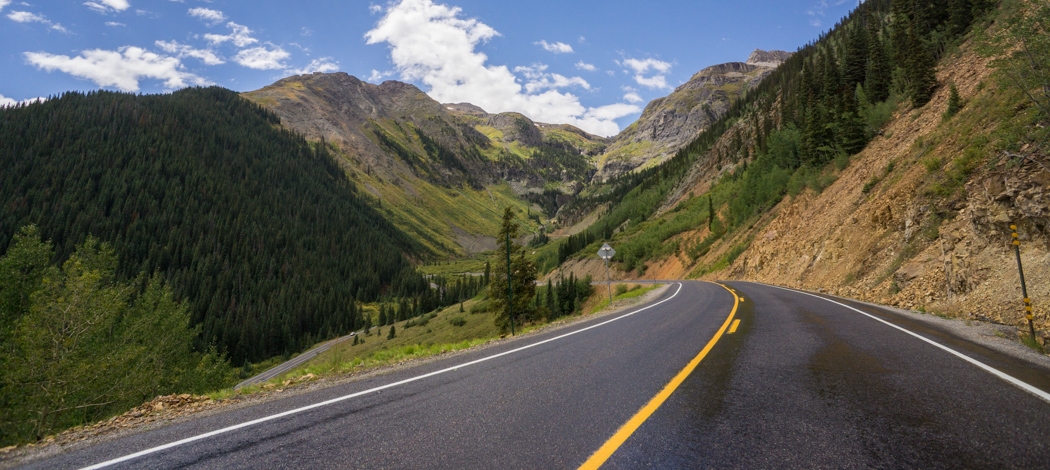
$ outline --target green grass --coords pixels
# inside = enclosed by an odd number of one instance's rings
[[[613,298],[613,302],[620,300],[631,299],[640,297],[653,290],[663,286],[663,284],[657,284],[647,287],[643,287],[636,285],[625,292],[619,292],[619,288],[624,284],[619,284],[616,289],[618,290]],[[595,295],[600,295],[603,300],[598,303],[591,309],[591,313],[595,313],[600,312],[609,307],[608,290],[603,286],[596,286],[595,291]]]
[[[1020,338],[1022,344],[1042,354],[1046,354],[1047,353],[1043,346],[1039,344],[1037,340],[1030,335],[1026,334]]]

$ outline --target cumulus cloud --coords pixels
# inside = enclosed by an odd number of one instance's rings
[[[207,65],[218,65],[226,62],[211,50],[207,50],[197,49],[190,46],[173,41],[168,42],[159,40],[154,43],[164,51],[179,58],[188,57],[192,57],[200,60]]]
[[[215,25],[224,21],[227,19],[224,13],[220,11],[202,7],[188,9],[188,14],[201,20],[210,25]]]
[[[371,72],[371,74],[366,81],[373,83],[378,83],[384,80],[384,79],[391,74],[388,72],[381,72],[377,70],[373,69]]]
[[[525,88],[527,93],[536,93],[543,90],[550,89],[554,89],[578,86],[589,90],[591,87],[587,81],[579,77],[566,77],[562,75],[554,73],[546,73],[548,66],[543,64],[534,64],[532,67],[520,66],[515,68],[513,72],[522,74],[526,79]]]
[[[460,8],[434,3],[430,0],[403,0],[382,10],[385,14],[365,36],[368,44],[388,43],[391,59],[402,80],[420,82],[431,89],[427,93],[439,102],[470,102],[494,113],[513,111],[520,112],[537,121],[571,124],[592,133],[609,136],[619,132],[619,127],[613,120],[642,111],[632,104],[619,104],[594,108],[584,107],[576,96],[556,90],[557,86],[583,86],[580,81],[534,69],[529,73],[539,74],[537,78],[525,77],[526,84],[535,83],[530,91],[518,81],[519,77],[506,66],[487,65],[488,56],[476,50],[477,46],[499,35],[497,31],[475,19],[462,18]],[[550,86],[541,82],[546,77]]]
[[[575,68],[582,70],[593,72],[597,71],[597,67],[594,65],[588,63],[584,63],[582,60],[575,64]]]
[[[643,60],[631,58],[629,58],[617,63],[631,70],[634,74],[634,79],[637,84],[654,89],[670,89],[664,74],[670,71],[672,64],[655,59],[649,58]],[[653,76],[645,76],[651,72]]]
[[[138,47],[124,46],[115,51],[96,49],[83,51],[80,56],[72,57],[41,52],[29,52],[23,53],[29,63],[41,69],[48,71],[58,70],[80,78],[91,80],[101,87],[114,87],[122,91],[131,92],[139,91],[139,81],[145,78],[163,80],[166,89],[182,88],[191,85],[208,85],[213,84],[206,79],[184,71],[179,59],[150,52]]]
[[[97,1],[89,1],[84,3],[84,5],[100,13],[108,13],[112,11],[119,12],[127,9],[131,6],[127,0],[99,0]]]
[[[40,23],[45,25],[50,29],[65,33],[70,33],[67,29],[62,26],[47,19],[46,17],[29,12],[21,11],[12,11],[6,16],[10,19],[19,23]]]
[[[533,44],[539,45],[547,51],[555,53],[571,53],[574,51],[570,45],[561,42],[549,43],[544,40],[539,41]]]
[[[261,46],[242,50],[233,58],[237,63],[245,67],[260,70],[269,70],[286,68],[282,61],[290,57],[290,54],[281,48],[276,46],[272,50]]]
[[[21,105],[25,105],[34,103],[47,101],[47,99],[43,97],[32,98],[20,101],[10,98],[0,94],[0,108],[7,107],[11,107]],[[4,5],[0,5],[1,8]]]
[[[336,71],[339,69],[338,62],[334,61],[332,57],[323,57],[325,58],[316,59],[312,61],[304,67],[297,69],[290,69],[285,71],[286,74],[291,75],[302,75],[317,72],[327,73]]]
[[[623,97],[624,101],[629,103],[636,104],[643,102],[645,100],[635,92],[627,92]]]
[[[226,42],[230,42],[238,47],[245,47],[259,41],[251,36],[252,30],[245,26],[230,21],[226,26],[231,29],[231,34],[227,35],[221,35],[209,33],[202,36],[212,45],[218,45]]]
[[[0,11],[2,11],[5,7],[11,3],[11,0],[0,0]]]

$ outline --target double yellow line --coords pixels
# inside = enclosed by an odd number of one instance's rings
[[[695,357],[655,396],[629,420],[599,449],[581,466],[579,470],[590,469],[598,469],[638,428],[645,420],[649,418],[684,381],[713,348],[729,327],[737,311],[740,299],[735,292],[724,285],[716,283],[731,293],[735,298],[733,309],[721,327],[699,354]]]

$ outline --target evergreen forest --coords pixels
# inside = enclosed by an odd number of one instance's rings
[[[118,261],[114,269],[118,281],[156,275],[170,287],[176,302],[187,305],[192,325],[200,330],[194,347],[201,352],[214,347],[237,365],[292,353],[321,340],[354,331],[363,322],[352,303],[373,301],[383,295],[412,296],[429,289],[407,258],[419,256],[422,248],[378,214],[354,188],[331,156],[326,143],[312,143],[280,127],[277,116],[223,88],[195,88],[164,95],[139,96],[115,92],[68,93],[42,103],[0,109],[0,253],[4,253],[23,226],[35,225],[41,238],[53,245],[52,263],[69,259],[79,245],[92,236],[112,246]]]

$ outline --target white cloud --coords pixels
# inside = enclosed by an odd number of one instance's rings
[[[582,70],[593,72],[597,71],[597,67],[591,64],[587,63],[586,63],[581,60],[577,63],[575,65],[576,68]]]
[[[261,46],[240,51],[234,58],[237,63],[245,67],[261,70],[283,69],[287,66],[281,62],[291,56],[290,54],[281,48],[276,46],[272,50]]]
[[[105,24],[106,26],[117,27],[126,27],[126,24],[118,22],[106,22]]]
[[[188,15],[198,18],[208,24],[213,26],[226,20],[227,18],[223,12],[202,7],[197,7],[188,10]]]
[[[635,75],[634,78],[635,82],[643,86],[653,89],[669,89],[673,88],[666,82],[666,77],[662,75],[658,75],[651,77],[645,77],[641,75]]]
[[[196,49],[188,45],[181,44],[175,41],[168,42],[159,40],[154,43],[167,53],[172,54],[179,58],[188,57],[192,57],[200,60],[207,65],[218,65],[226,62],[211,50]]]
[[[302,75],[317,72],[327,73],[337,71],[339,68],[338,62],[334,62],[332,57],[325,57],[320,59],[316,59],[312,61],[306,66],[302,68],[285,70],[285,73],[289,75]]]
[[[546,73],[548,66],[544,64],[536,64],[528,67],[524,66],[514,67],[513,72],[522,74],[526,79],[525,89],[527,93],[535,93],[547,89],[554,89],[578,86],[589,90],[591,87],[587,81],[579,77],[573,77],[569,78],[555,73]]]
[[[12,11],[6,16],[10,19],[16,22],[22,23],[33,22],[43,22],[47,20],[43,17],[29,12],[21,11]]]
[[[629,58],[617,63],[623,66],[630,69],[634,72],[634,79],[637,84],[654,89],[670,89],[665,76],[663,74],[667,73],[672,68],[672,64],[655,59],[649,58],[642,60]],[[655,74],[651,76],[645,76],[650,72]]]
[[[130,5],[127,0],[100,0],[96,1],[88,1],[83,4],[100,13],[107,13],[111,11],[122,11],[128,9]]]
[[[470,102],[494,113],[516,111],[542,122],[572,124],[594,134],[613,135],[619,132],[619,127],[614,120],[641,111],[637,106],[626,104],[589,108],[582,105],[577,96],[552,89],[555,85],[584,86],[579,81],[538,70],[532,67],[529,73],[540,74],[540,78],[530,79],[526,76],[527,81],[539,81],[531,93],[519,82],[519,78],[506,66],[487,65],[488,57],[474,48],[499,35],[497,31],[475,19],[462,18],[460,8],[434,3],[430,0],[403,0],[384,9],[385,14],[365,36],[368,44],[388,43],[391,59],[402,80],[420,82],[429,89],[428,94],[439,102]],[[545,77],[551,85],[537,87]]]
[[[369,10],[371,14],[377,14],[383,12],[384,10],[382,6],[374,4],[369,5]]]
[[[2,9],[4,8],[11,3],[11,0],[0,0],[0,11],[4,10]]]
[[[539,41],[533,44],[539,45],[547,51],[555,53],[571,53],[574,51],[570,45],[561,42],[549,43],[544,40]]]
[[[80,78],[91,80],[101,87],[113,87],[126,92],[139,92],[139,80],[146,78],[163,80],[166,89],[175,89],[193,85],[211,85],[209,81],[193,74],[182,71],[181,62],[177,58],[159,55],[134,46],[124,46],[115,51],[96,49],[83,51],[80,56],[72,57],[41,52],[29,52],[23,53],[29,63],[47,71],[58,70]]]
[[[43,102],[48,100],[44,97],[33,98],[20,101],[10,98],[0,94],[0,108],[7,107],[22,105],[26,105],[38,102]],[[0,5],[1,8],[4,5]]]
[[[388,72],[381,72],[377,70],[373,69],[371,72],[371,74],[366,81],[372,83],[378,83],[384,80],[384,79],[391,74]]]
[[[652,58],[641,60],[630,58],[624,60],[621,64],[629,68],[633,69],[636,74],[644,74],[651,69],[656,72],[665,73],[669,71],[672,65],[672,64]]]
[[[636,104],[643,102],[645,100],[635,92],[627,92],[623,97],[624,101],[629,103]]]
[[[19,23],[40,23],[49,27],[50,29],[65,33],[70,33],[67,29],[57,23],[52,22],[44,17],[30,12],[20,11],[12,11],[6,16],[10,19]]]
[[[233,43],[236,47],[245,47],[251,44],[258,42],[258,40],[250,36],[252,30],[245,26],[237,24],[231,21],[226,25],[233,32],[229,35],[205,34],[204,37],[210,44],[215,45],[221,44],[228,41]]]

